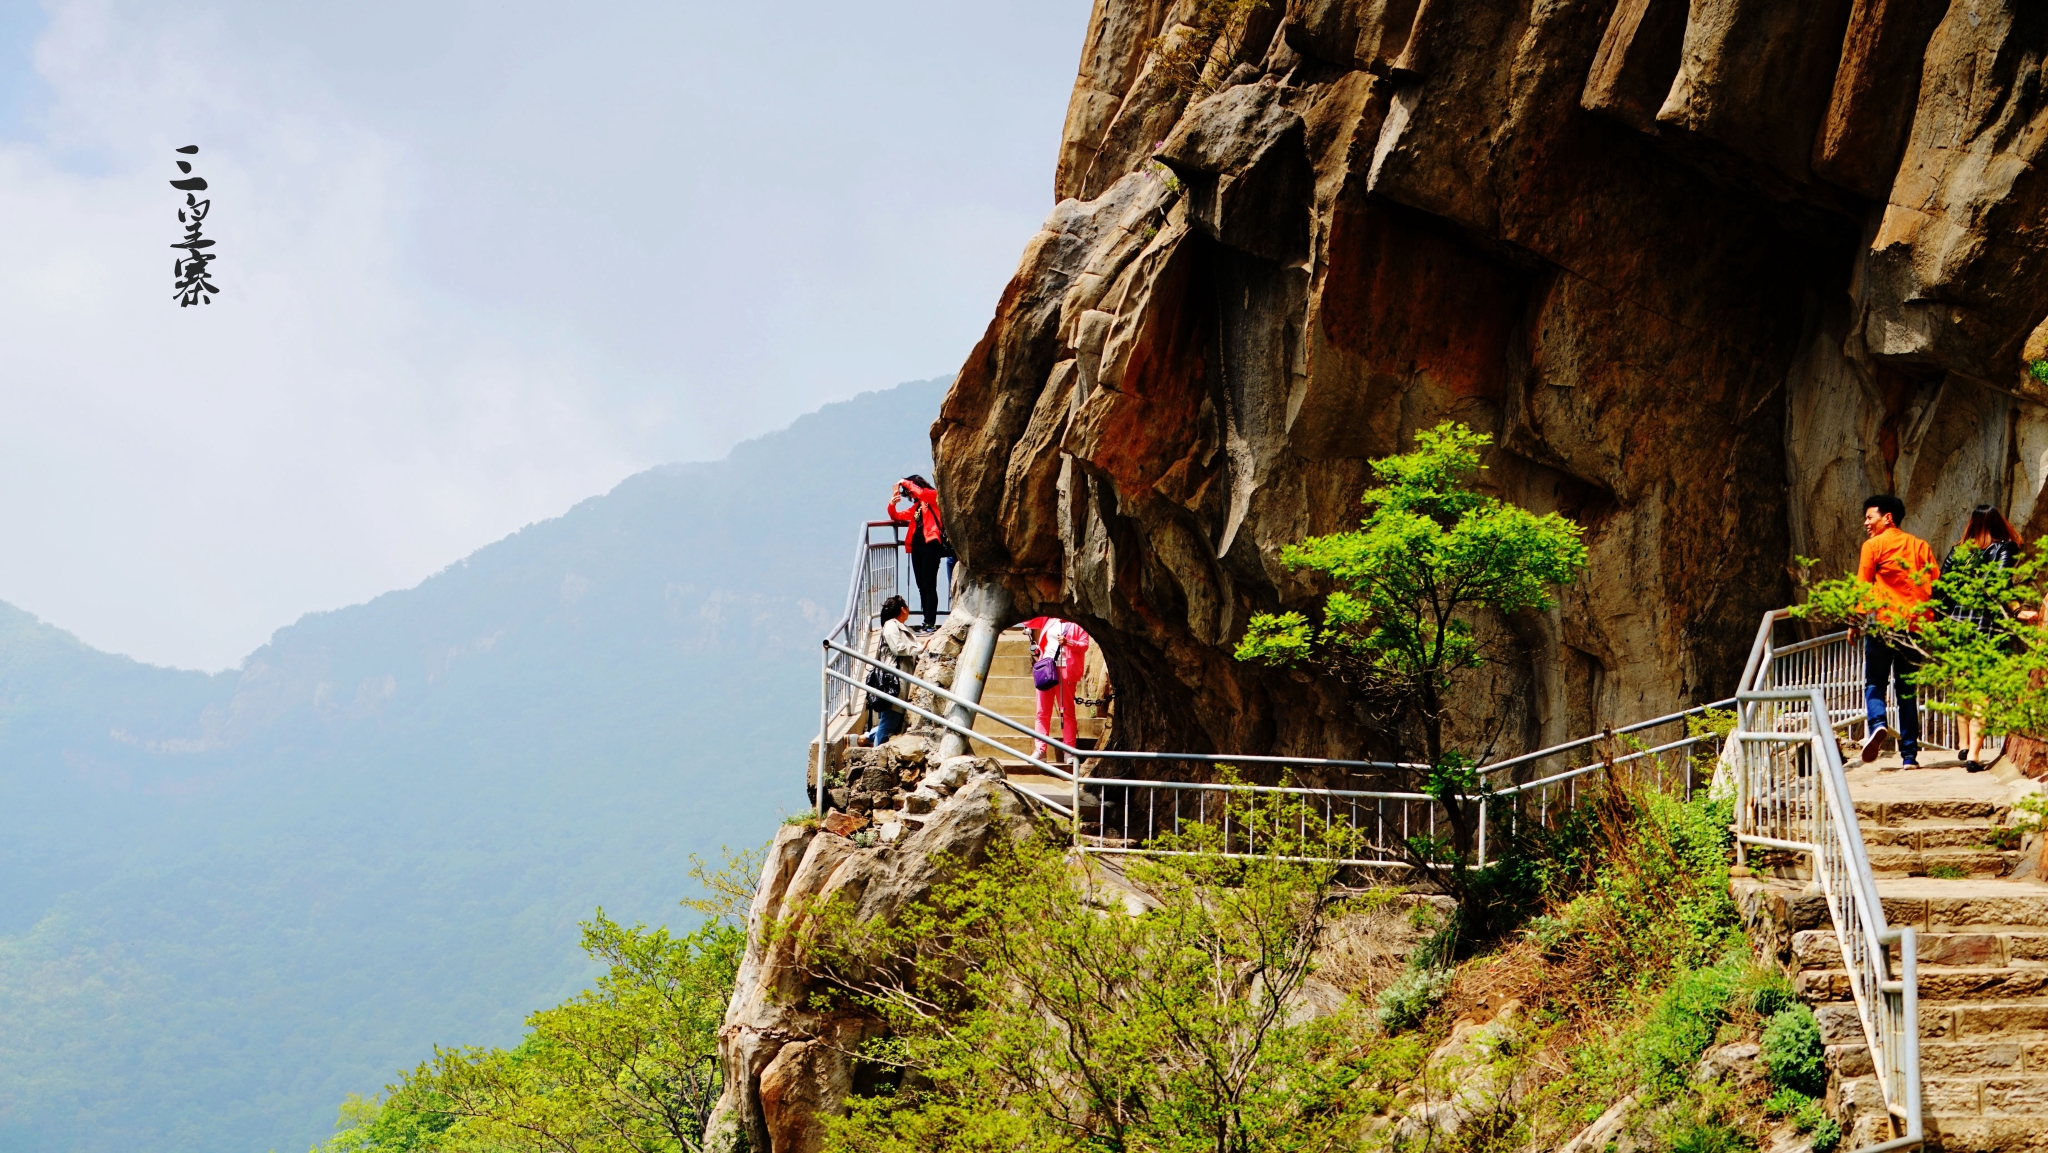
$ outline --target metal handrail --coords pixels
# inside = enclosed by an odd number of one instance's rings
[[[1318,758],[1159,752],[1131,750],[1106,750],[1080,749],[925,680],[917,678],[879,660],[851,650],[827,637],[824,643],[827,649],[877,668],[894,673],[907,682],[926,689],[938,696],[1075,758],[1122,760],[1182,760],[1221,764],[1265,764],[1352,768],[1420,769],[1428,766],[1414,763]],[[1071,779],[1071,774],[1059,772],[1061,779]]]
[[[827,633],[828,639],[837,637],[846,645],[856,648],[865,648],[872,629],[868,618],[872,615],[873,571],[872,559],[875,548],[871,530],[880,527],[893,527],[894,521],[869,521],[861,526],[857,541],[856,555],[842,619]],[[825,736],[824,727],[831,716],[843,710],[847,702],[845,693],[835,693],[835,686],[827,679],[822,686],[821,748]]]
[[[1415,769],[1427,767],[1415,763],[1121,750],[1081,750],[938,685],[827,638],[823,642],[827,660],[825,678],[898,705],[968,739],[978,735],[970,727],[910,703],[905,697],[868,687],[860,680],[831,666],[833,656],[895,674],[904,683],[923,689],[977,717],[984,717],[1067,755],[1102,760],[1150,761],[1180,760],[1214,764],[1262,764],[1308,767]],[[1033,754],[1012,750],[1016,756],[1056,779],[1068,782],[1072,791],[1071,805],[1065,809],[1028,790],[1016,790],[1044,802],[1072,821],[1075,846],[1083,852],[1145,852],[1084,844],[1079,825],[1082,788],[1141,788],[1158,791],[1307,796],[1334,800],[1442,804],[1430,793],[1396,790],[1354,790],[1290,786],[1146,780],[1094,776],[1083,778]],[[1449,800],[1478,804],[1477,867],[1486,865],[1487,808],[1496,799],[1506,800],[1560,785],[1570,785],[1586,774],[1696,745],[1704,738],[1691,736],[1564,770],[1539,779],[1473,794],[1455,794]],[[1669,723],[1735,702],[1730,698],[1555,746],[1492,766],[1499,769],[1568,751],[1611,736]],[[1340,862],[1393,867],[1412,867],[1405,860],[1378,858]],[[1428,825],[1433,832],[1436,817],[1432,809]]]
[[[1738,689],[1745,691],[1781,688],[1817,688],[1848,691],[1854,699],[1830,702],[1830,716],[1835,727],[1860,723],[1865,720],[1863,652],[1854,644],[1854,631],[1845,629],[1780,646],[1774,640],[1775,624],[1790,618],[1790,609],[1778,609],[1765,614]],[[1942,708],[1943,694],[1937,688],[1921,687],[1915,697],[1923,743],[1933,747],[1960,748],[1959,716]],[[1831,675],[1798,675],[1787,682],[1779,666],[1787,658],[1810,655],[1805,663],[1832,667]],[[1995,758],[2004,743],[2004,735],[1986,731],[1983,744],[1987,755]],[[1896,729],[1899,705],[1895,691],[1887,690],[1887,708]]]
[[[1904,1121],[1905,1134],[1857,1152],[1882,1153],[1918,1146],[1925,1140],[1919,1045],[1916,930],[1887,923],[1847,782],[1835,729],[1862,719],[1862,710],[1833,709],[1824,691],[1862,683],[1849,667],[1860,663],[1844,631],[1774,648],[1775,625],[1791,614],[1777,609],[1764,615],[1738,691],[1738,722],[1725,751],[1721,768],[1733,776],[1738,862],[1746,864],[1750,846],[1807,853],[1830,912],[1862,1028],[1889,1114]],[[1815,684],[1775,685],[1780,657],[1816,653],[1806,664],[1822,666]],[[1891,947],[1901,955],[1896,979],[1891,974]],[[1836,656],[1826,651],[1835,645],[1851,651]]]
[[[871,694],[885,698],[903,708],[952,731],[971,737],[972,730],[960,726],[955,721],[923,708],[903,698],[868,687],[837,671],[827,668],[826,676],[845,682]],[[1005,784],[1021,795],[1046,806],[1063,817],[1071,817],[1074,813],[1049,799],[1019,788],[1006,779]],[[1058,772],[1034,756],[1020,754],[1025,759],[1050,772]],[[822,799],[825,789],[822,773],[818,792]]]
[[[1538,760],[1616,736],[1659,726],[1715,709],[1725,709],[1735,704],[1735,698],[1731,697],[1708,704],[1696,706],[1656,718],[1611,729],[1508,759],[1480,766],[1478,771],[1483,774],[1489,774],[1518,765]]]

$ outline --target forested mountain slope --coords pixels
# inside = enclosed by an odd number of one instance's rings
[[[765,840],[779,815],[804,803],[793,769],[817,702],[816,639],[841,610],[856,524],[878,514],[890,479],[929,467],[928,426],[945,382],[929,380],[829,406],[716,462],[659,467],[471,555],[416,587],[296,622],[233,671],[212,675],[151,667],[98,651],[10,606],[0,605],[0,1048],[0,1151],[301,1149],[327,1132],[336,1099],[377,1087],[439,1040],[509,1041],[526,1010],[561,999],[589,976],[575,924],[600,903],[615,918],[681,922],[688,854]]]

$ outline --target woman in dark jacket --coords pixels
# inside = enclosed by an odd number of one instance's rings
[[[887,510],[890,519],[909,527],[904,549],[910,554],[913,572],[920,594],[924,630],[935,629],[938,608],[937,573],[946,551],[944,532],[935,489],[921,476],[914,474],[899,481],[892,492]],[[908,508],[898,509],[898,502],[908,500]]]
[[[1942,561],[1941,570],[1945,579],[1953,579],[1987,564],[2007,569],[2019,559],[2023,541],[2004,515],[1991,505],[1981,504],[1974,508],[1957,543]],[[1976,717],[1965,715],[1959,718],[1966,770],[1970,772],[1984,771],[1988,767],[1980,760],[1985,736],[1983,723]],[[1994,609],[1947,604],[1943,610],[1949,618],[1970,623],[1982,632],[1993,627]],[[2021,613],[2022,618],[2033,614]]]

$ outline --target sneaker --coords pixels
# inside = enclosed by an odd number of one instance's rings
[[[1880,725],[1873,728],[1862,744],[1860,754],[1862,762],[1867,765],[1873,763],[1890,751],[1893,746],[1893,736],[1887,727]]]
[[[1901,769],[1918,769],[1922,767],[1916,759],[1911,758],[1902,760]]]

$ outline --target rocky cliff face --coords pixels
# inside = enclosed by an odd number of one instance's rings
[[[994,838],[1027,836],[1031,824],[1021,801],[1003,784],[999,772],[977,774],[956,789],[938,784],[932,791],[949,795],[926,815],[898,818],[899,833],[864,847],[838,832],[805,825],[785,825],[771,844],[749,917],[748,942],[719,1039],[724,1089],[707,1129],[706,1147],[724,1153],[814,1153],[823,1146],[822,1116],[844,1114],[846,1097],[873,1087],[857,1083],[855,1055],[863,1041],[880,1031],[874,1019],[852,1008],[820,1009],[812,997],[827,986],[813,974],[804,944],[810,919],[829,902],[844,901],[856,919],[891,921],[930,893],[948,870],[981,862]]]
[[[1946,546],[1973,503],[1997,502],[2032,533],[2048,529],[2048,391],[2024,374],[2024,356],[2048,357],[2048,179],[2034,162],[2048,133],[2041,72],[2048,7],[2019,0],[1292,0],[1246,9],[1227,0],[1096,0],[1059,158],[1057,200],[934,424],[939,484],[965,565],[1005,589],[1019,617],[1049,610],[1081,621],[1100,639],[1117,687],[1120,744],[1354,756],[1364,736],[1329,684],[1235,664],[1228,652],[1252,612],[1303,605],[1318,592],[1277,563],[1281,545],[1355,522],[1369,458],[1408,448],[1413,430],[1452,417],[1496,434],[1487,483],[1536,511],[1561,510],[1587,526],[1592,566],[1549,618],[1509,621],[1522,660],[1472,701],[1510,700],[1515,734],[1531,744],[1729,691],[1763,609],[1787,602],[1794,553],[1853,564],[1864,494],[1896,490],[1909,504],[1908,528]]]

